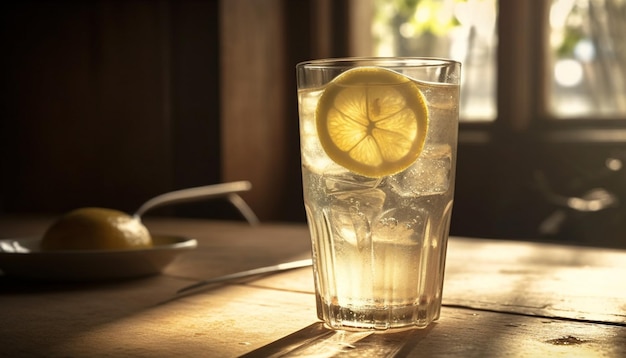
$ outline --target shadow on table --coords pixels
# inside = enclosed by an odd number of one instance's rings
[[[412,329],[395,332],[377,333],[369,331],[361,332],[337,331],[326,328],[323,323],[318,322],[287,336],[242,356],[246,358],[259,357],[336,357],[347,356],[370,357],[403,357],[413,350],[420,341],[428,336],[435,323],[424,329]]]

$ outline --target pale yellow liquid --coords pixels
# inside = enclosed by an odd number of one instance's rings
[[[455,85],[426,85],[418,83],[428,103],[429,127],[423,152],[415,163],[400,173],[377,179],[357,175],[334,163],[325,153],[317,137],[314,114],[321,91],[299,91],[299,101],[304,197],[306,211],[312,238],[318,316],[333,328],[384,329],[409,326],[424,327],[439,317],[446,247],[453,197],[458,118],[458,102],[459,88]]]

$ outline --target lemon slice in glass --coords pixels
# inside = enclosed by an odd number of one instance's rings
[[[408,77],[387,69],[376,67],[357,67],[343,73],[330,82],[321,96],[316,109],[316,123],[318,135],[323,148],[332,160],[351,171],[364,176],[377,178],[397,173],[407,168],[417,159],[423,148],[428,126],[428,112],[424,97],[416,84]]]

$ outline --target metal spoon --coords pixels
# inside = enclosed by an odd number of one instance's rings
[[[235,193],[250,190],[251,186],[250,182],[246,181],[233,182],[190,188],[170,192],[159,195],[147,201],[136,210],[134,216],[139,218],[148,211],[158,207],[178,203],[196,201],[202,199],[225,197],[235,206],[251,225],[255,225],[260,222],[252,210],[242,198]],[[290,262],[282,263],[221,276],[201,281],[182,288],[176,292],[179,295],[183,293],[190,293],[211,284],[247,277],[276,272],[285,271],[312,265],[312,259],[306,259]]]
[[[304,259],[295,261],[287,262],[274,265],[257,268],[216,277],[208,279],[183,287],[177,291],[178,295],[185,293],[191,293],[192,291],[196,291],[208,285],[248,277],[257,276],[263,274],[273,273],[290,270],[298,268],[307,267],[312,265],[312,259]]]
[[[150,210],[167,205],[213,198],[226,197],[239,211],[246,220],[252,225],[258,224],[259,220],[252,210],[242,198],[236,193],[251,190],[251,183],[247,181],[237,181],[233,182],[223,183],[177,190],[159,195],[148,200],[139,207],[134,214],[135,217],[140,217]]]

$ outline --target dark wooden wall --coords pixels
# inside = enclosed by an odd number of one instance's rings
[[[2,210],[10,212],[60,212],[77,206],[94,205],[131,210],[150,196],[184,185],[219,181],[219,152],[211,149],[219,147],[218,115],[217,24],[216,4],[155,1],[15,1],[2,3],[0,13],[2,44],[2,105],[0,115],[2,122]],[[183,139],[191,131],[201,131],[205,134],[189,140]],[[203,12],[189,9],[193,5],[202,7]],[[191,63],[196,65],[192,73],[187,72]],[[204,176],[203,182],[189,178]]]
[[[288,46],[284,43],[291,34],[285,28],[297,24],[301,30],[309,27],[308,7],[296,7],[291,2],[275,1],[208,0],[156,1],[15,1],[0,3],[0,38],[2,43],[0,129],[1,167],[0,212],[59,213],[80,206],[101,206],[133,211],[142,201],[165,191],[232,180],[251,180],[254,190],[243,195],[260,217],[269,220],[299,220],[303,218],[299,170],[294,63],[306,58],[308,33],[304,32],[298,46]],[[185,214],[230,217],[234,212],[222,203],[190,205],[179,210]]]

